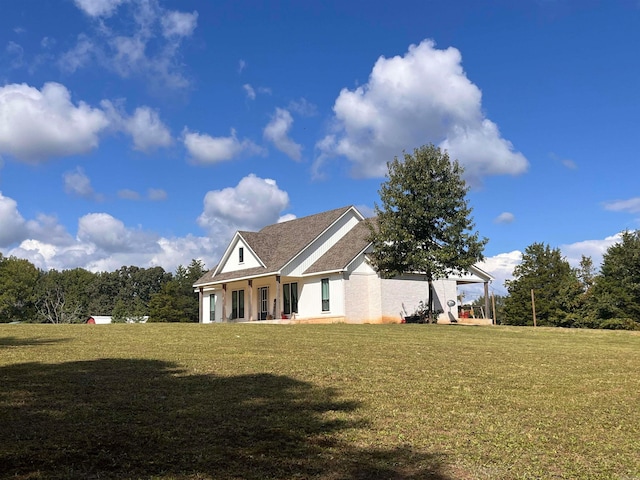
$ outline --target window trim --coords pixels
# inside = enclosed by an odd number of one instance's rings
[[[239,263],[242,264],[244,263],[244,249],[243,247],[239,247],[238,251],[239,259]]]

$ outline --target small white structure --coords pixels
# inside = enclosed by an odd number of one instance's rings
[[[86,323],[91,324],[111,324],[112,322],[112,317],[110,316],[105,316],[93,315],[88,318]]]
[[[414,274],[388,279],[381,278],[373,268],[366,254],[371,251],[368,226],[365,219],[355,207],[350,206],[264,227],[258,232],[237,231],[218,265],[199,279],[194,285],[200,296],[200,323],[232,321],[259,321],[276,320],[289,323],[399,323],[419,309],[420,302],[427,302],[428,284],[424,275]],[[458,308],[457,285],[468,283],[485,283],[485,294],[492,276],[473,266],[465,276],[434,280],[434,309],[441,312],[437,321],[445,323],[459,321]],[[491,323],[491,319],[483,319],[480,323]]]

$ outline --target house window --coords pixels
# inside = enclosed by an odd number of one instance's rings
[[[239,255],[239,263],[243,263],[244,261],[244,251],[243,247],[239,247],[239,251],[238,249]]]
[[[322,302],[322,312],[329,311],[330,307],[329,298],[329,278],[325,278],[321,280]]]
[[[232,292],[232,319],[244,318],[244,290],[236,290]]]
[[[215,294],[211,294],[209,298],[210,298],[210,322],[215,322],[215,310],[216,296]]]
[[[298,283],[287,283],[283,285],[283,295],[284,305],[283,310],[284,314],[290,315],[292,313],[298,313]]]

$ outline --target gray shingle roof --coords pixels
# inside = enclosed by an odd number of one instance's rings
[[[345,269],[349,264],[359,254],[370,244],[369,239],[370,231],[368,227],[368,219],[360,222],[344,236],[332,247],[304,272],[306,274],[340,270]]]
[[[324,231],[349,210],[352,206],[348,206],[313,215],[267,226],[257,232],[240,231],[239,233],[249,246],[267,267],[257,267],[213,275],[215,268],[204,274],[194,285],[201,286],[222,281],[228,281],[236,278],[251,277],[276,273]]]

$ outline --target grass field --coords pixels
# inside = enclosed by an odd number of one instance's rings
[[[424,325],[215,325],[151,324],[143,325],[0,325],[0,478],[31,479],[67,478],[78,479],[140,478],[145,479],[520,479],[640,479],[640,337],[637,333],[580,330]]]

